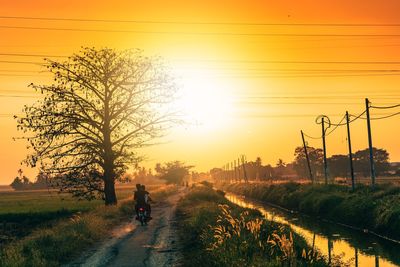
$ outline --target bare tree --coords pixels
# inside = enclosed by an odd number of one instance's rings
[[[177,90],[173,79],[160,59],[144,57],[140,50],[117,51],[112,49],[83,48],[81,52],[73,55],[66,60],[61,62],[46,59],[46,67],[55,76],[51,85],[39,85],[31,84],[30,86],[44,94],[43,98],[33,105],[24,107],[24,115],[18,118],[18,129],[25,133],[23,138],[30,142],[33,152],[27,156],[25,162],[32,167],[39,163],[44,171],[52,175],[53,184],[63,191],[72,193],[76,196],[91,199],[104,195],[106,205],[116,204],[115,181],[122,178],[129,165],[136,164],[140,159],[137,153],[137,149],[150,144],[156,139],[164,135],[166,130],[177,122],[177,113],[172,107]]]

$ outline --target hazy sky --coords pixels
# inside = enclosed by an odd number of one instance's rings
[[[149,159],[143,164],[151,168],[155,163],[178,159],[196,165],[198,170],[205,171],[215,166],[219,167],[245,153],[250,161],[260,156],[264,163],[275,164],[279,158],[291,162],[295,146],[301,145],[300,129],[313,136],[320,136],[321,129],[314,121],[319,114],[327,114],[333,122],[339,122],[346,110],[356,116],[364,110],[364,98],[369,97],[373,104],[383,106],[400,103],[399,83],[400,79],[400,1],[192,1],[4,1],[0,0],[0,149],[0,184],[10,184],[27,152],[25,142],[11,140],[19,135],[12,115],[21,113],[23,105],[32,103],[39,98],[26,86],[30,83],[50,83],[49,77],[37,63],[43,62],[43,55],[59,60],[79,50],[81,46],[110,47],[119,49],[142,48],[145,54],[163,56],[175,73],[184,95],[180,104],[197,123],[178,127],[162,140],[165,144],[141,151]],[[400,116],[372,122],[373,146],[387,148],[392,161],[400,161]],[[346,127],[340,127],[327,137],[327,155],[347,152]],[[352,124],[353,150],[367,148],[366,121],[361,119]],[[398,112],[399,108],[386,110],[371,109],[371,116],[375,118]],[[321,141],[309,139],[309,145],[321,147]],[[24,167],[24,171],[32,177],[34,171]],[[68,19],[54,21],[48,18]]]

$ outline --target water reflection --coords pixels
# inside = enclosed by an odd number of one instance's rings
[[[293,231],[303,236],[311,248],[319,250],[328,260],[330,264],[334,258],[340,258],[342,262],[347,262],[354,266],[378,266],[385,267],[400,266],[400,245],[368,235],[363,233],[330,223],[324,222],[308,217],[296,214],[289,211],[285,212],[257,201],[246,199],[242,197],[229,193],[225,195],[228,200],[242,207],[257,209],[263,214],[266,219],[279,223],[289,225]]]

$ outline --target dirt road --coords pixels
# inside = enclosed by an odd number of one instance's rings
[[[80,261],[70,265],[71,266],[116,266],[120,267],[131,266],[179,266],[180,259],[179,246],[176,231],[176,224],[174,220],[175,209],[178,201],[185,193],[185,189],[180,189],[178,193],[169,197],[164,201],[157,203],[152,206],[152,214],[153,220],[146,226],[140,226],[138,222],[132,219],[132,221],[115,229],[112,238],[90,253],[91,254]]]

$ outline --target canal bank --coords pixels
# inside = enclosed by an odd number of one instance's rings
[[[264,215],[266,219],[290,226],[294,232],[304,237],[309,246],[319,250],[330,262],[339,257],[343,261],[349,263],[350,266],[376,266],[385,267],[400,266],[400,245],[390,241],[362,232],[329,222],[325,220],[277,208],[263,202],[230,193],[226,193],[226,198],[233,203],[243,207],[252,208],[259,210]]]

